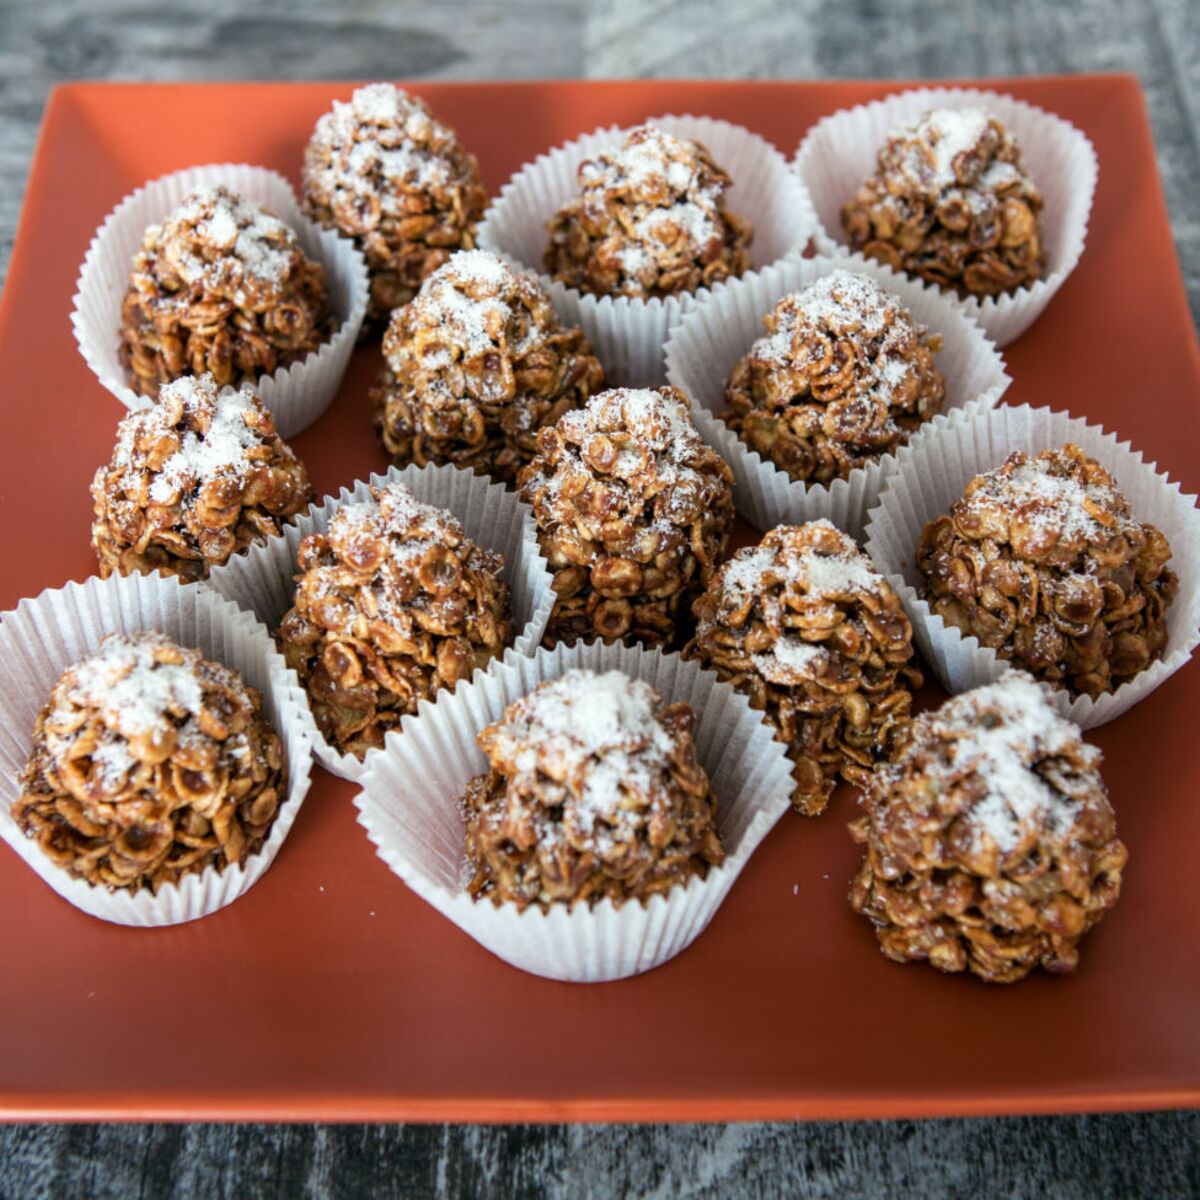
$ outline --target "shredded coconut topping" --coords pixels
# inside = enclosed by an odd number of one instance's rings
[[[819,599],[839,598],[858,593],[875,591],[885,583],[866,555],[851,538],[844,534],[825,518],[810,523],[829,532],[837,547],[835,553],[822,553],[815,547],[805,547],[800,553],[793,549],[785,553],[764,545],[741,549],[722,569],[720,577],[724,601],[736,606],[761,593],[767,576],[784,579],[787,586]]]
[[[558,422],[566,437],[564,456],[569,464],[588,470],[580,453],[587,454],[594,438],[608,438],[614,429],[627,429],[636,448],[624,448],[617,458],[609,479],[619,483],[645,475],[648,465],[654,473],[656,493],[666,495],[666,509],[651,526],[665,532],[674,527],[674,519],[681,516],[674,506],[687,503],[697,490],[710,487],[709,478],[691,465],[708,451],[693,424],[686,403],[655,390],[616,388],[595,394],[584,407],[564,414]],[[563,487],[575,472],[561,467],[547,486],[553,503],[560,499]]]
[[[397,480],[380,489],[379,495],[341,505],[331,519],[330,537],[351,546],[359,538],[375,541],[388,538],[393,558],[399,561],[420,558],[433,544],[456,545],[466,537],[462,525],[449,511],[418,500],[409,488]]]
[[[1075,461],[1054,453],[1047,453],[1026,459],[1009,472],[1003,466],[981,476],[961,503],[964,514],[1000,509],[1011,514],[1019,512],[1022,520],[1033,527],[1053,534],[1064,541],[1105,540],[1120,532],[1136,527],[1137,523],[1129,514],[1121,494],[1101,479],[1086,481],[1066,472]],[[1103,514],[1103,524],[1094,514]]]
[[[1073,825],[1078,806],[1070,797],[1048,783],[1036,769],[1037,763],[1063,753],[1081,740],[1078,727],[1063,719],[1030,676],[1010,670],[996,683],[955,696],[934,712],[921,714],[914,723],[914,747],[940,746],[942,761],[926,771],[934,783],[973,775],[982,791],[966,816],[976,837],[986,835],[1005,853],[1019,845],[1025,830],[1043,828],[1063,837]],[[1100,751],[1084,745],[1083,761],[1091,769],[1098,767]],[[882,769],[893,772],[902,769],[902,763]]]
[[[654,197],[658,204],[634,224],[632,234],[644,243],[670,239],[672,227],[681,231],[699,249],[724,235],[718,206],[724,187],[719,180],[705,178],[693,144],[649,124],[630,130],[622,146],[600,155],[582,165],[579,178],[586,189],[630,189],[642,201]],[[622,249],[624,270],[635,273],[647,252],[635,243]]]
[[[411,626],[412,609],[425,607],[425,597],[413,594],[412,574],[434,547],[458,548],[467,539],[462,524],[448,511],[418,500],[407,486],[396,481],[379,490],[379,495],[339,506],[330,523],[329,538],[342,555],[354,560],[361,554],[370,561],[378,544],[386,546],[386,556],[379,562],[365,588],[374,599],[370,607],[378,614],[377,619],[403,631]],[[481,551],[481,563],[499,572],[503,561],[491,551]],[[358,616],[353,608],[348,607],[343,633],[352,634]],[[330,581],[337,579],[336,569],[330,573]],[[323,592],[331,583],[318,588]]]
[[[177,647],[160,632],[146,632],[131,636],[108,635],[93,654],[69,669],[64,678],[68,681],[48,719],[51,727],[67,728],[74,718],[74,706],[84,706],[100,712],[106,725],[126,739],[147,739],[156,745],[182,725],[181,741],[191,728],[195,737],[200,731],[188,720],[199,715],[203,706],[202,672],[211,675],[223,688],[234,692],[249,710],[251,702],[236,674],[217,664],[206,662],[197,651]],[[102,771],[115,778],[127,771],[133,762],[129,752],[121,743],[108,740],[92,756]],[[161,662],[158,657],[165,648],[179,662]]]
[[[389,127],[400,126],[410,137],[423,137],[427,131],[430,123],[429,111],[422,101],[392,84],[384,82],[375,82],[356,89],[349,104],[334,101],[333,112],[335,116],[350,114],[359,121]]]
[[[888,586],[855,541],[824,519],[809,524],[824,533],[824,546],[787,541],[774,545],[761,543],[741,550],[720,569],[718,576],[719,606],[710,618],[700,623],[701,637],[716,628],[720,613],[739,609],[757,600],[768,624],[786,629],[788,613],[783,609],[779,595],[770,585],[781,581],[785,592],[823,608],[837,601],[849,601]],[[769,647],[751,656],[754,665],[768,681],[786,686],[821,675],[829,664],[829,651],[820,644],[786,632]],[[852,625],[859,620],[855,615],[849,619]]]
[[[574,814],[586,831],[594,832],[598,822],[616,825],[621,821],[620,798],[627,787],[648,792],[653,779],[661,773],[673,750],[673,739],[654,713],[661,700],[650,686],[616,671],[601,673],[574,668],[557,679],[542,685],[509,709],[497,730],[494,753],[515,763],[518,774],[543,773],[558,782],[574,783]]]
[[[786,685],[794,683],[803,678],[810,678],[821,674],[828,662],[829,654],[823,646],[792,636],[784,634],[766,651],[751,655],[752,662],[769,682]]]
[[[915,122],[890,131],[879,164],[929,201],[965,200],[976,217],[992,215],[998,194],[1036,195],[1036,190],[1020,164],[1019,151],[1011,136],[991,114],[979,108],[930,110]],[[882,198],[892,209],[903,210],[901,198],[891,193]]]
[[[623,184],[636,189],[664,185],[674,192],[685,193],[699,183],[699,173],[692,142],[674,136],[655,126],[647,124],[629,130],[622,146],[586,163],[583,169],[587,179],[604,179],[609,186]]]
[[[511,268],[497,256],[481,249],[457,252],[425,281],[413,303],[421,317],[440,325],[444,331],[446,341],[461,349],[464,358],[475,358],[494,348],[501,340],[512,313],[510,305],[499,297],[517,287],[517,280]],[[531,322],[529,338],[541,337],[541,331]],[[524,353],[529,346],[513,347],[515,352]]]
[[[212,287],[237,286],[238,279],[250,279],[267,287],[277,287],[291,271],[297,245],[296,235],[284,222],[255,203],[221,185],[215,187],[206,185],[196,188],[163,223],[146,230],[146,241],[162,241],[170,256],[171,264],[188,284],[204,280]],[[191,228],[215,251],[213,257],[203,257],[182,248],[186,243],[186,231]]]
[[[403,199],[406,189],[436,189],[454,182],[457,170],[443,149],[456,143],[451,130],[434,119],[423,102],[391,84],[378,82],[355,90],[350,102],[334,101],[331,111],[320,117],[313,134],[313,145],[345,148],[345,158],[331,152],[320,165],[312,154],[305,160],[308,179],[327,195],[342,189],[378,203],[384,213],[403,215]],[[391,187],[379,187],[381,179]]]
[[[870,393],[890,404],[898,389],[905,385],[915,370],[910,353],[911,343],[926,336],[926,328],[914,322],[906,309],[872,279],[839,268],[800,291],[784,298],[773,311],[774,332],[756,341],[751,348],[750,357],[768,364],[790,368],[804,351],[814,325],[820,332],[850,341],[856,349],[854,368]]]
[[[929,111],[913,128],[913,132],[932,149],[932,179],[938,186],[949,186],[957,182],[956,160],[976,147],[988,128],[990,117],[986,111],[972,108],[943,109]]]
[[[836,269],[794,295],[801,316],[836,333],[857,332],[870,339],[880,336],[887,326],[889,313],[897,309],[897,302],[871,278],[841,269]],[[794,324],[761,341],[764,353],[786,358],[791,350],[790,337],[794,330]]]
[[[220,478],[230,478],[244,483],[253,463],[247,452],[267,442],[246,418],[258,416],[261,411],[256,393],[248,383],[239,391],[221,392],[210,373],[199,377],[185,376],[161,388],[158,402],[148,410],[132,414],[121,422],[114,462],[119,467],[130,467],[135,461],[137,442],[149,443],[172,434],[177,420],[172,406],[182,403],[186,420],[195,423],[200,431],[186,430],[178,449],[165,460],[148,489],[151,502],[171,504],[178,494],[187,495]]]

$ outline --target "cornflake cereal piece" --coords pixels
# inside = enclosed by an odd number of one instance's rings
[[[509,483],[535,453],[538,430],[587,400],[603,384],[603,371],[580,329],[561,325],[541,284],[532,275],[512,270],[503,260],[485,251],[460,251],[426,280],[414,301],[395,311],[383,343],[387,364],[372,395],[376,425],[385,447],[397,464],[450,463]]]
[[[306,468],[276,433],[274,420],[250,385],[221,394],[211,374],[164,384],[152,408],[127,414],[120,423],[112,462],[98,470],[91,485],[94,508],[92,537],[101,575],[163,572],[193,582],[254,543],[275,535],[313,499]]]
[[[332,335],[338,325],[330,310],[324,267],[306,256],[294,231],[267,210],[223,186],[201,186],[160,224],[148,227],[137,255],[122,308],[119,353],[136,392],[155,397],[161,384],[189,375],[211,374],[218,384],[236,386],[303,360]]]
[[[764,319],[767,336],[756,341],[734,368],[725,387],[727,409],[722,418],[750,448],[800,482],[826,483],[893,451],[942,407],[946,383],[932,356],[941,348],[941,337],[916,324],[904,306],[867,277],[837,270],[801,291],[784,297]]]
[[[554,575],[555,604],[544,641],[548,645],[596,636],[608,641],[632,639],[651,645],[670,643],[675,639],[677,615],[707,583],[724,548],[734,515],[730,467],[701,440],[692,424],[685,394],[666,386],[658,390],[615,389],[601,393],[538,434],[538,454],[519,476],[521,498],[532,504],[541,548]]]
[[[562,208],[548,223],[550,238],[545,257],[548,272],[556,279],[585,293],[650,298],[694,291],[747,271],[752,230],[749,222],[728,212],[721,202],[731,180],[701,143],[673,136],[653,126],[643,125],[630,130],[620,148],[584,161],[577,170],[580,196]]]
[[[931,611],[967,635],[1070,694],[1096,697],[1115,690],[1162,655],[1168,639],[1166,612],[1180,585],[1167,565],[1172,548],[1155,526],[1137,521],[1109,473],[1074,444],[1032,456],[1016,451],[1001,467],[975,478],[948,514],[926,524],[915,556]]]
[[[842,221],[852,248],[897,270],[967,295],[987,296],[1013,292],[1041,278],[1045,260],[1040,223],[1042,196],[1024,169],[1020,148],[999,120],[980,108],[933,109],[912,125],[894,130],[879,153],[877,171],[842,209]]]
[[[382,746],[388,730],[398,729],[404,714],[415,712],[421,699],[433,700],[441,687],[449,689],[500,654],[512,640],[508,585],[502,580],[503,556],[470,540],[453,514],[417,500],[408,488],[397,482],[371,492],[372,500],[345,504],[336,511],[326,534],[310,534],[301,541],[294,606],[283,618],[276,638],[289,667],[295,669],[308,694],[315,720],[323,736],[340,752],[363,758],[368,750]]]
[[[664,704],[656,690],[617,671],[601,673],[574,668],[507,707],[503,719],[485,728],[477,738],[491,769],[468,783],[463,799],[466,817],[466,852],[472,897],[519,907],[594,904],[608,898],[616,907],[633,898],[642,901],[705,874],[725,858],[715,826],[716,801],[703,768],[697,761],[692,733],[694,715],[687,703]]]
[[[446,261],[456,249],[474,247],[475,226],[488,202],[475,157],[462,148],[453,129],[435,120],[425,102],[388,83],[375,83],[356,89],[349,103],[334,101],[332,111],[320,117],[305,152],[303,168],[304,209],[312,219],[353,239],[364,253],[370,273],[371,291],[367,321],[385,324],[392,310],[410,301],[423,280]]]
[[[1100,752],[1082,741],[1078,728],[1059,717],[1041,688],[1025,673],[1009,672],[997,683],[962,694],[913,720],[912,741],[893,763],[879,768],[864,796],[866,814],[850,826],[853,837],[867,849],[849,896],[853,907],[871,919],[884,955],[899,962],[925,960],[943,972],[969,971],[989,982],[1016,982],[1038,966],[1058,972],[1076,967],[1079,939],[1116,903],[1127,858],[1099,772]]]
[[[176,883],[188,874],[242,864],[262,847],[287,791],[287,764],[280,739],[263,714],[261,695],[234,670],[203,658],[198,651],[179,647],[158,632],[107,636],[91,656],[65,670],[36,720],[31,754],[12,813],[18,825],[56,865],[95,886],[133,891]]]
[[[824,519],[799,526],[780,526],[766,534],[758,545],[741,550],[718,569],[693,607],[699,626],[684,652],[745,693],[788,748],[794,767],[793,807],[811,816],[824,811],[839,775],[860,788],[867,785],[874,765],[891,757],[909,738],[913,688],[921,684],[921,674],[912,662],[912,627],[895,593],[854,541]]]

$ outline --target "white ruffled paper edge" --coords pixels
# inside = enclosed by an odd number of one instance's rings
[[[610,386],[657,386],[665,381],[663,349],[669,331],[698,299],[709,294],[709,289],[667,298],[597,297],[563,285],[546,274],[543,255],[548,241],[547,221],[578,193],[577,170],[582,160],[620,145],[628,129],[604,127],[549,151],[520,169],[502,188],[479,226],[477,240],[481,247],[503,255],[539,277],[562,321],[582,328],[603,366]],[[818,226],[808,193],[779,151],[761,136],[730,122],[688,114],[653,117],[645,121],[675,135],[701,140],[733,181],[724,198],[727,208],[752,222],[754,235],[748,251],[754,270],[804,250]]]
[[[575,982],[594,982],[624,978],[657,967],[687,947],[708,924],[757,846],[789,807],[792,782],[785,750],[746,699],[711,673],[675,654],[619,645],[579,644],[496,663],[433,704],[422,702],[417,717],[405,716],[402,734],[389,733],[384,751],[371,757],[358,797],[359,820],[383,860],[410,888],[493,954],[521,969],[544,977]],[[667,702],[688,701],[696,712],[695,745],[717,795],[717,824],[727,856],[723,865],[669,893],[615,907],[608,900],[589,910],[553,906],[550,911],[473,901],[465,890],[464,830],[460,799],[467,781],[487,768],[475,740],[480,729],[500,717],[508,704],[573,667],[620,671],[653,685]]]
[[[1047,258],[1047,272],[1041,279],[1015,293],[999,296],[960,298],[950,290],[944,294],[979,323],[1000,348],[1017,338],[1035,321],[1076,266],[1083,251],[1098,175],[1098,160],[1091,140],[1070,122],[1033,105],[990,90],[950,88],[918,88],[837,112],[818,121],[803,139],[794,158],[794,168],[810,193],[818,225],[815,238],[819,252],[847,254],[856,264],[866,261],[861,252],[850,251],[842,239],[840,209],[876,170],[878,153],[890,132],[936,107],[985,107],[1005,124],[1020,146],[1027,169],[1045,199],[1041,217]]]
[[[1195,500],[1117,436],[1063,412],[1021,406],[997,408],[991,412],[960,412],[922,432],[897,454],[898,463],[868,521],[866,547],[870,556],[896,589],[912,622],[918,647],[946,690],[953,694],[994,682],[1009,665],[991,649],[943,622],[919,595],[915,553],[924,524],[949,511],[975,476],[998,467],[1016,450],[1033,453],[1074,443],[1111,472],[1137,519],[1157,525],[1172,546],[1171,568],[1180,576],[1180,590],[1167,612],[1168,644],[1162,657],[1114,692],[1095,699],[1082,695],[1072,700],[1064,689],[1052,689],[1058,711],[1084,729],[1101,725],[1127,711],[1187,663],[1200,638],[1200,514]]]
[[[331,308],[341,324],[332,337],[304,359],[260,378],[255,384],[282,437],[289,438],[313,423],[330,404],[345,372],[362,326],[370,290],[366,262],[353,242],[311,222],[302,213],[290,183],[275,171],[244,164],[218,164],[188,168],[151,181],[131,193],[106,217],[89,246],[77,282],[71,319],[80,353],[103,386],[131,411],[146,408],[152,402],[132,389],[118,355],[122,302],[128,287],[133,260],[148,226],[161,222],[199,185],[224,185],[270,210],[296,232],[305,253],[325,267]]]
[[[740,514],[759,530],[825,518],[860,540],[868,515],[896,461],[890,454],[829,484],[807,484],[798,481],[748,447],[718,415],[725,409],[725,384],[735,364],[764,333],[763,319],[785,295],[800,290],[837,269],[848,269],[870,277],[903,302],[918,323],[943,336],[943,347],[934,360],[946,379],[945,413],[966,407],[993,409],[1011,382],[1000,354],[980,328],[953,302],[931,285],[904,278],[870,261],[848,262],[844,256],[791,259],[767,268],[752,277],[734,280],[716,293],[703,297],[671,333],[666,350],[668,381],[690,395],[694,421],[703,439],[731,465],[735,479],[734,499]]]
[[[158,575],[90,579],[47,590],[0,617],[0,836],[52,890],[77,908],[97,918],[123,925],[146,927],[167,926],[198,919],[227,906],[251,888],[270,867],[292,827],[310,783],[311,757],[307,709],[296,675],[287,668],[266,630],[249,615],[201,586]],[[193,874],[152,894],[149,890],[112,892],[75,878],[49,860],[34,842],[23,835],[10,810],[20,792],[19,777],[28,762],[36,717],[64,669],[92,652],[106,633],[159,630],[183,646],[197,648],[207,658],[237,669],[245,680],[262,693],[264,712],[282,738],[288,766],[288,791],[263,846],[241,866]]]
[[[516,637],[505,653],[529,656],[540,643],[554,605],[553,577],[539,548],[532,510],[501,484],[450,465],[407,465],[342,488],[338,496],[328,496],[284,528],[282,535],[257,544],[211,572],[206,584],[254,615],[274,633],[293,602],[298,551],[303,538],[313,532],[324,533],[340,505],[369,499],[369,487],[382,488],[395,481],[406,485],[420,501],[448,510],[461,521],[468,536],[480,545],[500,552],[505,560],[503,578],[509,586]],[[305,713],[314,753],[321,765],[335,775],[355,782],[361,779],[373,750],[363,759],[336,750],[322,735],[306,702]]]

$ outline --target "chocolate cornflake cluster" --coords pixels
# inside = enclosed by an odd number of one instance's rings
[[[750,223],[726,210],[722,198],[732,181],[700,142],[674,136],[654,126],[643,125],[629,131],[621,147],[582,162],[577,173],[580,193],[548,222],[550,237],[544,260],[552,277],[585,293],[650,298],[689,293],[749,269]]]
[[[372,748],[382,747],[387,731],[399,728],[403,716],[484,666],[512,641],[509,588],[502,578],[503,556],[472,541],[452,513],[418,501],[407,487],[397,482],[371,489],[371,499],[344,504],[335,512],[326,534],[310,533],[300,544],[294,605],[283,618],[277,636],[281,651],[306,688],[319,731],[338,751],[361,758]]]
[[[519,476],[521,498],[532,504],[541,548],[554,575],[555,604],[547,630],[546,644],[598,637],[608,641],[632,639],[651,645],[670,644],[676,637],[676,618],[707,583],[723,551],[734,516],[731,468],[696,434],[685,394],[666,386],[658,390],[618,389],[604,391],[538,434],[538,454]]]
[[[211,374],[218,384],[238,386],[303,360],[331,336],[338,324],[330,308],[324,267],[306,255],[294,231],[274,214],[223,186],[197,188],[162,223],[146,229],[122,305],[119,354],[135,392],[155,397],[161,385],[187,375]]]
[[[893,268],[967,295],[991,296],[1011,293],[1041,278],[1045,261],[1040,220],[1043,198],[1024,168],[1020,148],[1001,122],[981,108],[943,109],[928,111],[915,124],[892,131],[879,153],[877,171],[842,209],[842,222],[852,248]]]
[[[190,581],[206,578],[210,568],[276,534],[311,502],[312,490],[306,469],[276,432],[274,420],[249,383],[237,391],[221,391],[208,373],[164,385],[152,407],[131,413],[121,420],[112,461],[97,471],[91,486],[94,508],[92,538],[101,575],[163,572]]]
[[[942,408],[946,382],[933,359],[943,339],[917,324],[903,304],[866,277],[838,269],[797,293],[786,295],[764,319],[767,335],[754,342],[748,354],[735,365],[726,384],[724,421],[748,447],[798,481],[825,484],[892,452]]]
[[[354,240],[366,257],[371,286],[367,322],[385,325],[392,310],[410,301],[425,278],[442,265],[455,250],[474,247],[476,225],[488,202],[476,159],[462,147],[454,130],[435,119],[424,101],[388,83],[374,83],[357,89],[348,103],[335,101],[332,110],[320,118],[305,151],[303,170],[304,209],[313,220]]]
[[[561,324],[536,276],[514,270],[492,253],[474,250],[459,252],[424,281],[415,300],[394,312],[384,340],[385,368],[372,394],[377,431],[395,464],[450,463],[510,483],[535,454],[538,430],[584,402],[603,385],[603,371],[580,329]]]
[[[780,526],[768,532],[758,545],[740,550],[718,569],[692,607],[698,622],[696,634],[684,650],[684,657],[696,659],[749,697],[752,707],[762,712],[793,760],[793,807],[809,816],[825,810],[839,776],[859,787],[867,786],[874,765],[891,757],[909,738],[913,688],[921,684],[921,675],[912,661],[912,627],[894,590],[854,542],[825,519],[798,526]]]
[[[1168,639],[1166,612],[1179,587],[1177,576],[1167,565],[1172,549],[1156,526],[1136,520],[1110,473],[1073,444],[1031,456],[1017,451],[999,468],[974,478],[949,513],[926,524],[915,555],[932,613],[1041,679],[1066,689],[1071,696],[1098,696],[1115,690],[1162,655]]]
[[[489,772],[470,781],[464,795],[467,864],[473,872],[468,891],[475,898],[518,906],[592,905],[607,899],[617,906],[685,885],[725,859],[715,822],[717,801],[694,749],[692,709],[685,703],[666,704],[654,689],[621,673],[573,669],[508,706],[501,720],[485,728],[476,739],[489,761]]]
[[[240,865],[263,846],[289,787],[283,743],[263,714],[261,695],[234,670],[177,645],[158,632],[107,636],[92,655],[66,669],[36,719],[32,752],[11,812],[19,827],[58,866],[90,884],[116,890],[158,889],[194,873]]]
[[[1006,983],[1021,979],[1039,965],[1052,972],[1071,971],[1078,963],[1078,941],[1117,902],[1127,857],[1099,771],[1101,752],[1083,742],[1077,727],[1059,717],[1041,688],[1026,674],[1010,671],[997,683],[962,694],[914,719],[911,742],[893,764],[880,767],[863,797],[867,812],[850,827],[854,838],[865,847],[865,857],[851,887],[851,906],[871,920],[884,955],[899,962],[924,961],[944,972],[968,970],[986,981]]]

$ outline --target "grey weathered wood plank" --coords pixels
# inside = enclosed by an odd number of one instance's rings
[[[1060,1200],[1124,1200],[1134,1196],[1181,1197],[1200,1195],[1200,1113],[1167,1113],[964,1121],[742,1125],[510,1127],[432,1126],[19,1126],[0,1132],[0,1197],[57,1196],[113,1200],[130,1196],[240,1200],[245,1197],[342,1195],[384,1198],[432,1195],[518,1197],[534,1200],[599,1200],[604,1197],[789,1197],[1054,1197]]]

